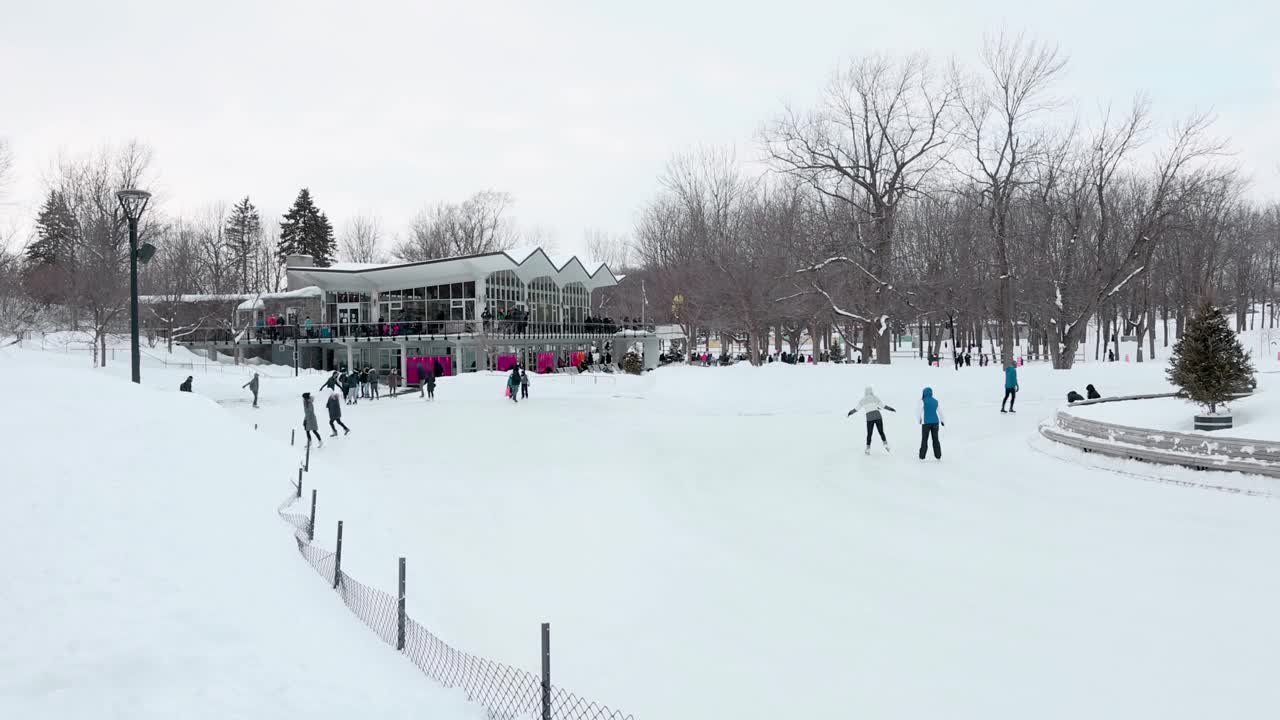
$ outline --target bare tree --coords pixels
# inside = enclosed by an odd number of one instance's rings
[[[834,312],[863,322],[867,338],[876,337],[876,361],[889,363],[890,337],[888,333],[896,295],[893,271],[894,241],[899,204],[922,191],[943,157],[953,126],[956,91],[952,83],[936,79],[925,56],[916,55],[901,59],[875,57],[855,60],[835,74],[818,109],[803,113],[790,111],[766,129],[764,136],[767,153],[779,168],[809,183],[821,196],[845,207],[829,216],[845,219],[845,228],[832,234],[835,255],[811,258],[806,271],[814,275],[813,289],[829,297]],[[858,279],[846,284],[851,292],[838,303],[822,285],[823,272],[852,271]]]
[[[1047,133],[1034,123],[1055,104],[1047,91],[1068,60],[1054,47],[1018,36],[1002,34],[986,40],[982,55],[983,77],[962,85],[963,136],[968,146],[970,166],[962,169],[980,189],[995,256],[998,285],[997,319],[1001,325],[1001,362],[1006,365],[1013,363],[1015,335],[1014,273],[1010,223],[1016,195],[1030,180],[1029,170],[1045,154]]]
[[[461,204],[441,203],[419,213],[411,224],[409,235],[393,248],[392,253],[401,260],[414,261],[479,254],[509,249],[517,242],[518,237],[508,213],[512,200],[508,193],[485,191],[476,194]]]
[[[626,235],[609,233],[601,229],[595,228],[590,228],[584,231],[584,238],[587,254],[592,260],[605,264],[615,271],[629,267],[631,251],[630,241]]]
[[[0,241],[0,347],[22,341],[25,334],[38,327],[45,313],[45,306],[29,293],[25,287],[21,264],[21,253],[9,249],[4,243]]]
[[[381,221],[373,214],[360,214],[349,220],[339,240],[340,257],[347,262],[360,263],[385,263],[386,257],[382,248],[382,234]]]
[[[61,161],[50,187],[62,194],[76,219],[79,230],[77,261],[72,277],[74,304],[73,312],[85,311],[92,331],[96,365],[104,365],[106,360],[106,339],[127,307],[128,291],[128,253],[129,243],[127,223],[114,194],[120,189],[145,187],[151,162],[151,150],[140,143],[131,142],[116,148],[106,147],[90,155]],[[144,217],[139,229],[140,241],[144,241],[152,234],[156,213],[154,209]]]

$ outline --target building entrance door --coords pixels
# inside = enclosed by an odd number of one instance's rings
[[[360,323],[360,303],[344,303],[338,305],[337,311],[338,313],[337,323],[338,323],[337,335],[344,336],[353,335],[355,332],[354,327]]]

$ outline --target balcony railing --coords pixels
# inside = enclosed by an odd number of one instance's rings
[[[331,341],[409,339],[442,339],[467,337],[500,341],[574,338],[606,338],[615,336],[620,332],[654,332],[652,323],[608,322],[554,325],[526,322],[497,320],[489,322],[475,321],[439,321],[353,324],[349,323],[285,325],[262,325],[245,328],[185,328],[181,329],[147,328],[146,334],[166,340],[171,333],[174,342],[185,343],[266,344],[291,342],[310,343],[323,343]]]

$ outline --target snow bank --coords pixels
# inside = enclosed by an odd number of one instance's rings
[[[0,358],[7,369],[21,372],[22,382],[11,384],[0,429],[6,441],[0,483],[0,535],[7,550],[0,599],[0,717],[11,718],[348,718],[353,717],[482,718],[481,711],[433,685],[356,621],[297,554],[289,527],[274,515],[295,471],[296,453],[276,438],[267,438],[200,395],[154,392],[98,372],[43,366],[48,353],[9,353]]]

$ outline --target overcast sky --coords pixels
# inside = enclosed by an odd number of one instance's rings
[[[1072,60],[1058,90],[1087,116],[1105,102],[1126,103],[1139,89],[1150,93],[1157,120],[1168,123],[1199,108],[1217,112],[1219,135],[1229,138],[1260,199],[1280,197],[1280,2],[1081,0],[1068,3],[925,0],[890,4],[843,0],[578,2],[539,0],[241,2],[0,0],[0,130],[17,155],[17,173],[0,214],[7,223],[28,216],[41,200],[42,179],[56,157],[135,137],[153,147],[164,212],[175,214],[248,195],[270,216],[281,214],[304,185],[339,229],[354,212],[373,211],[390,231],[400,230],[422,206],[489,188],[512,192],[519,224],[541,226],[557,237],[562,251],[579,251],[584,227],[629,233],[637,210],[656,191],[656,179],[671,154],[702,144],[732,144],[744,159],[757,154],[756,131],[788,101],[803,105],[814,98],[837,63],[859,53],[920,51],[972,61],[985,33],[1007,26],[1059,44]]]

